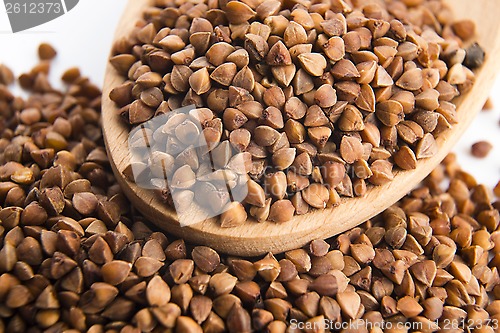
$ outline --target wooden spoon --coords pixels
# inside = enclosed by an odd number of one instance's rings
[[[356,226],[379,213],[397,201],[410,191],[437,166],[448,153],[481,109],[489,93],[500,65],[498,58],[500,53],[500,2],[489,0],[477,0],[473,4],[468,0],[452,0],[454,12],[457,18],[469,18],[476,22],[477,40],[487,53],[485,63],[476,73],[476,82],[470,92],[456,100],[459,122],[450,130],[444,133],[437,139],[439,150],[434,157],[418,161],[416,170],[396,172],[394,180],[386,185],[370,188],[365,197],[343,199],[341,204],[336,208],[321,210],[315,210],[305,215],[295,217],[292,221],[281,224],[270,222],[258,223],[252,220],[239,227],[222,229],[214,218],[186,227],[181,227],[177,221],[175,212],[169,208],[150,190],[143,189],[125,179],[122,173],[129,164],[130,154],[128,147],[128,139],[129,129],[118,115],[116,106],[108,97],[111,90],[125,80],[108,64],[105,79],[103,98],[103,130],[111,165],[120,185],[134,206],[152,222],[163,229],[196,244],[203,244],[225,253],[244,256],[251,256],[271,252],[277,253],[303,246],[313,239],[326,238],[338,234]],[[115,40],[128,34],[143,11],[152,2],[148,0],[130,0],[117,30]]]

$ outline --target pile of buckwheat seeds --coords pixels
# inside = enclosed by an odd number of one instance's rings
[[[474,81],[473,69],[483,64],[484,52],[473,40],[476,28],[470,20],[454,21],[452,9],[439,0],[394,0],[388,1],[334,0],[329,1],[225,0],[188,1],[156,0],[145,12],[133,31],[114,45],[111,63],[124,78],[123,84],[115,88],[110,94],[124,120],[132,128],[183,106],[193,105],[198,109],[188,117],[171,116],[164,126],[150,130],[147,140],[157,154],[136,167],[143,170],[158,164],[177,165],[150,175],[152,185],[166,183],[153,179],[171,173],[177,184],[159,189],[170,203],[177,197],[203,205],[206,200],[197,200],[195,180],[209,172],[212,159],[234,186],[240,178],[249,179],[249,195],[243,205],[231,203],[232,218],[229,222],[222,216],[220,225],[228,227],[244,224],[249,214],[258,221],[284,222],[313,209],[321,209],[339,204],[341,197],[364,196],[369,185],[382,185],[394,179],[393,166],[406,170],[416,169],[418,159],[431,158],[437,151],[436,137],[458,121],[453,98],[469,90]],[[229,196],[223,196],[216,186],[204,190],[210,198],[221,198],[216,210],[229,204]],[[197,144],[205,141],[210,153],[196,156]],[[245,160],[245,172],[232,167],[232,159]],[[170,129],[177,126],[187,129],[176,136]]]
[[[156,231],[130,206],[113,177],[103,144],[100,126],[100,90],[74,68],[62,75],[67,87],[64,92],[53,89],[47,79],[50,64],[44,60],[30,72],[20,76],[19,81],[31,93],[27,99],[14,96],[7,87],[15,78],[7,67],[0,65],[0,288],[0,332],[19,333],[43,332],[138,333],[142,332],[211,333],[288,332],[325,332],[341,323],[353,323],[340,331],[365,333],[448,332],[495,333],[500,319],[500,278],[498,272],[500,257],[499,201],[493,203],[490,191],[461,169],[451,154],[419,187],[381,214],[358,227],[330,239],[312,241],[308,246],[281,254],[249,258],[230,257],[203,246],[193,246],[162,232]],[[416,323],[419,329],[396,328],[397,323]],[[369,324],[393,323],[393,327],[367,329]],[[448,190],[442,190],[441,183],[449,180]],[[499,184],[494,193],[500,197]]]

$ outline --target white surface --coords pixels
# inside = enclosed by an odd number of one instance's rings
[[[457,154],[459,162],[463,169],[475,176],[478,182],[487,185],[491,187],[495,186],[500,179],[500,76],[498,76],[495,85],[492,90],[491,97],[495,105],[495,109],[481,112],[474,121],[456,146],[453,151]],[[471,145],[479,141],[488,141],[493,144],[493,149],[485,159],[474,158],[470,153]]]
[[[37,61],[36,51],[39,43],[46,41],[54,45],[58,51],[58,57],[54,63],[51,74],[52,82],[60,83],[58,79],[64,70],[69,67],[76,66],[80,67],[84,75],[89,76],[95,83],[102,84],[105,65],[115,28],[126,2],[125,0],[82,0],[76,7],[65,15],[53,21],[27,31],[15,34],[11,33],[4,7],[0,5],[0,62],[5,63],[14,70],[17,75],[30,69]],[[480,114],[454,150],[457,154],[462,167],[476,177],[478,181],[491,187],[495,185],[500,178],[500,78],[491,93],[496,109]],[[476,159],[469,154],[471,145],[480,140],[487,140],[493,143],[494,149],[486,159]]]
[[[14,70],[17,75],[27,71],[37,63],[37,46],[42,42],[49,42],[57,49],[58,55],[53,64],[51,72],[51,81],[56,88],[61,86],[59,78],[66,68],[76,66],[80,67],[82,74],[91,78],[94,83],[102,84],[105,66],[116,25],[121,16],[127,0],[81,0],[75,8],[64,15],[42,25],[16,34],[12,33],[7,15],[2,1],[0,1],[0,62],[4,63]]]

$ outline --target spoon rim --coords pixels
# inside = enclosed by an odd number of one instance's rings
[[[436,139],[439,149],[435,156],[417,161],[417,167],[413,170],[394,170],[394,180],[381,186],[370,186],[365,197],[343,198],[337,207],[311,211],[304,215],[295,216],[291,221],[283,223],[248,221],[240,226],[232,228],[223,228],[219,226],[216,217],[193,225],[181,227],[175,217],[175,212],[159,199],[158,195],[152,191],[143,189],[123,177],[123,170],[127,167],[130,156],[128,149],[128,135],[130,128],[119,116],[115,104],[109,98],[110,90],[125,80],[108,62],[106,72],[103,93],[103,134],[111,166],[120,186],[128,198],[143,215],[163,230],[198,244],[208,245],[221,252],[237,255],[252,256],[269,252],[278,253],[302,246],[314,239],[331,237],[361,224],[395,203],[419,184],[448,154],[480,110],[487,98],[495,76],[500,68],[500,62],[496,61],[492,55],[500,53],[500,34],[493,35],[495,42],[488,45],[480,44],[488,51],[482,68],[475,70],[476,82],[468,93],[452,100],[457,107],[458,123],[439,135]],[[136,13],[141,12],[150,4],[151,0],[130,0],[118,28],[114,40],[128,34],[133,27],[137,19]],[[490,4],[497,7],[497,14],[500,10],[500,5]],[[489,1],[481,0],[486,6]]]

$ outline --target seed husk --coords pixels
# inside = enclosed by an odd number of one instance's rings
[[[404,116],[403,107],[398,101],[389,100],[377,104],[375,113],[378,119],[385,125],[389,127],[397,125],[401,121],[403,120]]]
[[[229,86],[233,80],[234,76],[236,75],[237,69],[236,65],[232,62],[228,62],[223,64],[219,66],[210,74],[210,78],[216,82],[220,84],[225,86]]]
[[[407,146],[402,146],[399,150],[394,156],[394,160],[397,166],[404,170],[411,170],[416,168],[417,159],[412,149]]]
[[[217,252],[212,249],[208,247],[203,246],[199,246],[194,248],[192,252],[192,256],[197,268],[201,269],[202,271],[210,273],[216,269],[220,262],[220,258]]]
[[[270,146],[276,142],[279,138],[279,132],[272,128],[268,126],[258,126],[254,131],[255,139],[257,144],[261,146],[266,147]]]
[[[328,184],[331,188],[335,188],[338,184],[339,185],[344,177],[346,170],[344,164],[336,162],[329,161],[324,164],[321,173],[326,184]]]
[[[394,177],[392,170],[392,164],[385,160],[378,160],[373,162],[370,168],[373,174],[369,179],[370,182],[376,185],[381,185],[391,181]]]
[[[302,191],[302,196],[305,201],[310,205],[315,208],[322,209],[320,208],[325,208],[329,199],[329,194],[328,190],[323,184],[313,183]]]
[[[335,89],[330,85],[324,84],[316,90],[314,97],[316,103],[322,108],[326,108],[331,107],[337,102],[337,98]]]
[[[475,157],[480,158],[486,158],[493,147],[490,142],[486,141],[478,141],[471,146],[471,154]]]
[[[398,131],[398,136],[405,141],[410,144],[414,144],[415,142],[423,137],[424,133],[424,132],[420,125],[419,126],[416,122],[410,121],[402,121],[396,125],[397,133]]]
[[[240,24],[245,22],[253,18],[256,14],[256,12],[250,8],[247,4],[237,1],[231,1],[227,3],[225,10],[227,14],[228,20],[233,24]]]
[[[327,65],[326,59],[322,55],[318,53],[305,53],[301,54],[297,57],[303,69],[313,76],[321,76],[324,72]]]
[[[286,196],[287,181],[285,173],[279,170],[278,172],[267,174],[264,181],[266,193],[278,199],[282,199]]]
[[[254,217],[257,221],[261,222],[267,220],[270,212],[271,200],[271,198],[267,198],[265,202],[263,207],[253,206],[250,209],[250,215]]]
[[[341,114],[340,118],[338,120],[337,124],[339,128],[343,131],[348,131],[346,132],[355,131],[362,131],[365,126],[361,112],[355,107],[351,105],[347,105]],[[331,120],[331,114],[330,117]]]
[[[282,148],[273,154],[272,159],[273,163],[277,168],[279,170],[284,170],[288,168],[292,164],[295,159],[296,149],[294,148]]]
[[[413,91],[417,90],[421,88],[423,84],[423,78],[421,70],[417,68],[416,68],[404,72],[402,76],[396,81],[396,85],[401,88],[407,90]]]
[[[53,46],[47,43],[43,43],[39,45],[38,50],[38,55],[41,61],[42,60],[51,60],[55,58],[57,54],[57,52],[53,47]]]
[[[271,221],[279,223],[290,221],[293,217],[295,210],[294,206],[290,201],[285,199],[280,199],[282,200],[278,200],[271,205],[268,218]]]
[[[269,45],[263,37],[259,35],[249,33],[245,35],[245,48],[249,55],[252,60],[259,62],[264,60],[269,51]]]
[[[340,153],[342,157],[347,163],[351,164],[358,160],[362,158],[363,150],[362,146],[361,141],[354,137],[344,136],[341,141],[340,148]]]
[[[227,205],[224,209],[226,210],[221,214],[220,221],[221,227],[228,228],[238,226],[245,222],[247,218],[247,214],[242,204],[237,202],[233,202]]]
[[[426,133],[423,137],[418,143],[415,152],[417,159],[433,157],[436,154],[438,149],[437,144],[434,138],[431,133]]]
[[[102,266],[101,273],[104,281],[112,285],[118,285],[123,282],[124,282],[131,270],[132,264],[128,262],[118,260],[114,260]]]
[[[213,73],[209,75],[208,71],[206,67],[205,67],[201,69],[200,69],[192,74],[189,78],[189,84],[190,86],[197,95],[201,95],[205,93],[210,90],[211,86],[210,78],[214,79],[211,76]]]
[[[291,57],[289,52],[286,46],[280,41],[279,41],[273,45],[270,49],[268,55],[267,53],[266,61],[268,65],[275,66],[291,65],[292,63]]]
[[[303,26],[297,23],[298,22],[291,21],[286,28],[283,34],[285,45],[290,48],[291,47],[298,44],[303,44],[307,42],[307,34]]]
[[[169,302],[170,298],[170,289],[167,284],[160,276],[156,275],[149,282],[146,289],[146,296],[148,303],[152,306],[156,306],[160,307],[165,305]]]
[[[359,296],[356,292],[343,292],[337,294],[336,299],[341,309],[343,314],[349,318],[354,319],[356,316],[361,305],[361,300]]]
[[[14,75],[11,69],[3,64],[0,64],[0,83],[7,86],[13,83],[15,79]]]
[[[485,54],[484,50],[476,43],[474,43],[466,49],[466,55],[464,61],[465,66],[472,69],[480,67],[484,62]]]

